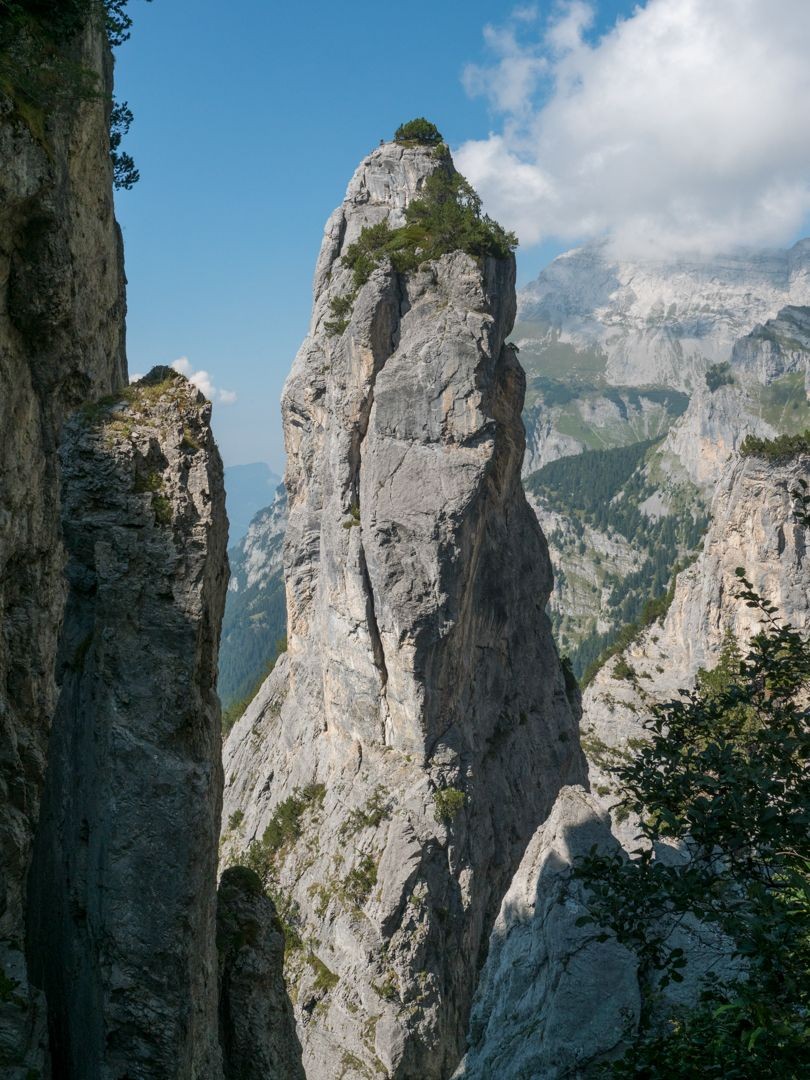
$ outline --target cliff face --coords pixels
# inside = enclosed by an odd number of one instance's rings
[[[582,788],[570,787],[562,790],[548,819],[535,833],[506,895],[490,939],[490,946],[471,1016],[468,1054],[455,1075],[461,1080],[493,1080],[497,1078],[560,1080],[581,1075],[579,1070],[609,1057],[640,1018],[641,1001],[635,956],[611,936],[600,942],[600,928],[576,925],[588,912],[586,891],[567,875],[572,862],[593,850],[609,853],[618,849],[607,814]]]
[[[582,893],[568,877],[572,861],[595,845],[607,851],[621,843],[629,851],[639,846],[634,821],[609,819],[616,796],[602,764],[605,747],[624,750],[632,740],[646,737],[641,722],[653,704],[677,698],[680,688],[693,688],[698,669],[715,667],[729,634],[743,645],[759,627],[758,613],[740,599],[736,567],[743,567],[758,592],[777,607],[781,618],[806,632],[810,615],[806,527],[794,520],[792,492],[810,478],[810,459],[806,455],[778,465],[756,458],[737,459],[728,467],[716,493],[704,549],[693,565],[678,576],[674,597],[665,617],[642,632],[621,655],[604,666],[583,695],[582,744],[588,755],[592,796],[573,788],[561,793],[548,821],[536,833],[500,910],[472,1012],[468,1054],[457,1075],[472,1080],[494,1077],[573,1077],[620,1048],[639,1017],[640,997],[635,958],[610,938],[598,944],[592,927],[576,927],[576,918],[585,912]],[[720,976],[717,939],[706,928],[687,921],[674,943],[686,951],[685,984],[667,989],[664,997],[682,1005],[694,1002],[702,975],[709,969]]]
[[[613,256],[607,242],[592,243],[558,256],[520,295],[518,337],[525,338],[528,372],[544,367],[543,355],[565,347],[581,357],[590,351],[592,371],[597,358],[609,384],[629,386],[668,385],[688,390],[709,364],[727,359],[736,340],[757,325],[775,317],[782,306],[807,303],[810,292],[810,240],[801,240],[790,249],[721,255],[714,258],[627,261]]]
[[[28,948],[33,979],[47,994],[55,1074],[76,1077],[103,1075],[214,1077],[218,1067],[215,922],[217,841],[221,801],[220,712],[215,683],[218,637],[227,578],[225,509],[221,462],[209,429],[210,407],[195,388],[170,370],[159,368],[120,397],[83,410],[68,425],[62,448],[62,509],[69,589],[59,662],[61,689],[50,743],[47,781],[31,877]]]
[[[226,744],[225,859],[250,849],[249,859],[264,872],[298,941],[289,969],[307,1075],[311,1078],[361,1077],[370,1070],[397,1077],[446,1078],[458,1061],[481,948],[527,840],[549,811],[560,785],[583,777],[576,724],[543,611],[551,583],[545,542],[520,487],[524,377],[513,351],[503,345],[514,315],[514,261],[476,261],[457,251],[403,278],[381,265],[360,291],[346,332],[334,337],[326,329],[331,298],[346,293],[350,275],[338,258],[364,225],[386,220],[394,227],[430,172],[449,165],[426,148],[388,145],[373,152],[358,168],[341,207],[330,217],[316,272],[312,328],[296,359],[283,399],[290,518],[285,549],[289,648]]]
[[[45,769],[48,732],[55,701],[54,664],[65,592],[58,494],[57,445],[63,418],[81,403],[124,384],[124,283],[120,237],[113,211],[111,167],[108,152],[108,108],[101,99],[45,117],[42,128],[28,126],[0,94],[0,354],[0,626],[0,968],[13,989],[0,997],[0,1062],[10,1069],[42,1068],[43,1013],[29,990],[23,954],[26,880]],[[102,89],[111,90],[112,60],[104,34],[90,30],[71,45],[73,59],[100,75]]]
[[[810,566],[807,559],[807,530],[794,518],[792,493],[798,489],[800,480],[810,481],[810,459],[802,455],[786,463],[773,463],[756,457],[738,458],[727,465],[712,503],[712,520],[700,556],[678,576],[673,599],[664,618],[643,631],[621,656],[634,674],[626,678],[616,678],[617,659],[607,663],[583,695],[583,731],[587,741],[619,747],[639,733],[639,712],[649,700],[669,700],[682,688],[692,688],[698,669],[714,667],[729,634],[742,643],[759,627],[757,614],[738,598],[739,583],[734,571],[741,566],[759,594],[776,606],[781,618],[803,631],[810,620]],[[591,764],[592,780],[603,783],[596,764]]]

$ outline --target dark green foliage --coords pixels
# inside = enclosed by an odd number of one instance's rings
[[[545,500],[552,508],[564,512],[571,507],[581,511],[588,523],[602,529],[611,526],[626,536],[633,533],[637,527],[640,514],[635,507],[628,507],[628,519],[616,521],[609,503],[625,485],[657,440],[647,440],[627,446],[603,450],[587,450],[581,454],[561,458],[547,464],[526,479],[525,486],[529,491]]]
[[[342,838],[353,836],[367,828],[376,828],[385,820],[390,818],[392,810],[392,803],[383,785],[378,785],[363,807],[351,810],[342,824],[339,831]]]
[[[330,307],[332,318],[325,323],[328,333],[340,335],[347,326],[356,296],[376,268],[388,260],[397,273],[408,273],[424,263],[455,251],[463,251],[477,258],[506,258],[515,250],[517,239],[481,211],[481,201],[471,186],[459,172],[442,167],[427,178],[420,198],[412,202],[405,211],[406,224],[394,231],[384,222],[364,228],[357,240],[348,247],[342,258],[342,264],[353,272],[350,293],[331,298]]]
[[[278,647],[287,640],[281,638],[277,643],[277,654],[267,661],[259,676],[244,695],[238,699],[229,703],[222,711],[222,727],[223,735],[227,735],[235,724],[239,720],[258,693],[264,682],[271,673],[281,652],[286,651]]]
[[[783,462],[788,461],[802,454],[810,453],[810,429],[801,434],[791,435],[780,435],[773,439],[758,438],[750,434],[745,437],[740,449],[741,456],[759,457],[772,462]]]
[[[594,635],[579,648],[578,657],[587,661],[581,680],[584,689],[608,660],[628,647],[645,628],[664,618],[674,598],[677,576],[698,556],[696,551],[687,559],[675,565],[668,588],[663,592],[649,598],[641,604],[639,613],[633,620],[624,624],[619,628],[603,634]],[[627,675],[616,675],[621,679]]]
[[[325,785],[314,783],[302,788],[296,788],[290,796],[278,805],[260,840],[250,844],[246,857],[246,865],[257,874],[265,886],[274,881],[277,858],[292,847],[302,835],[305,815],[321,808],[325,795]]]
[[[115,47],[126,41],[133,21],[126,11],[128,0],[0,0],[0,94],[10,100],[16,114],[40,142],[46,142],[46,122],[50,115],[62,109],[75,107],[80,102],[100,99],[102,94],[96,73],[85,68],[76,58],[72,41],[92,19],[104,26],[111,46]],[[132,113],[126,103],[111,102],[110,130],[110,150],[115,188],[130,189],[140,176],[130,155],[121,150],[121,142],[132,121]]]
[[[436,146],[442,143],[443,138],[436,126],[423,117],[419,117],[399,126],[394,135],[394,139],[397,143],[406,144],[416,144]]]
[[[339,890],[339,894],[344,901],[359,908],[363,906],[377,881],[377,863],[370,854],[365,854],[360,859],[357,865],[344,878]]]
[[[434,814],[437,821],[447,824],[451,823],[461,811],[466,803],[466,796],[464,792],[452,787],[442,789],[434,792]]]
[[[733,384],[734,380],[731,370],[731,366],[729,362],[723,362],[712,365],[707,371],[705,375],[706,384],[712,393],[724,385]]]
[[[654,709],[644,724],[648,738],[612,765],[624,812],[639,817],[642,846],[628,858],[592,852],[578,863],[575,873],[590,889],[590,921],[609,930],[638,955],[645,995],[640,1033],[625,1058],[606,1070],[619,1077],[777,1077],[793,1080],[806,1076],[810,1055],[810,716],[810,646],[806,638],[777,620],[775,608],[763,601],[738,569],[742,599],[757,612],[765,628],[753,637],[744,656],[736,643],[728,639],[717,668],[700,674],[696,689]],[[683,979],[685,956],[673,943],[672,932],[689,917],[716,928],[727,944],[718,946],[718,960],[730,946],[744,967],[745,978],[707,979],[698,1006],[661,1015],[660,988]],[[655,859],[655,844],[678,841],[684,858],[674,863]]]
[[[118,189],[131,189],[140,177],[139,171],[135,168],[133,157],[120,149],[122,140],[129,130],[134,117],[127,103],[114,101],[111,112],[110,123],[110,154],[113,165],[114,186]]]
[[[795,489],[790,493],[793,500],[793,516],[795,520],[805,528],[810,528],[810,494],[808,488],[808,483],[803,478],[799,478],[798,483],[799,487]]]
[[[620,656],[613,668],[613,675],[616,679],[625,680],[630,680],[634,679],[636,675],[635,671],[629,664],[623,656]]]

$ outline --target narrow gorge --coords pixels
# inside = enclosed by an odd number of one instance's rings
[[[262,478],[269,506],[245,497],[229,565],[225,472],[212,425],[213,403],[236,397],[185,358],[129,377],[124,256],[112,191],[138,178],[120,144],[132,114],[113,95],[113,51],[130,29],[125,0],[0,1],[0,1076],[19,1080],[583,1080],[605,1075],[637,1041],[684,1031],[707,986],[756,984],[756,950],[744,954],[704,908],[654,909],[647,926],[675,925],[676,961],[662,978],[642,933],[625,935],[597,913],[616,899],[584,863],[675,879],[694,853],[692,828],[651,839],[643,799],[629,812],[616,771],[655,741],[655,710],[728,702],[745,749],[767,728],[773,701],[799,733],[778,743],[776,758],[804,754],[810,611],[810,240],[768,252],[623,260],[601,239],[555,258],[533,283],[516,292],[515,236],[489,217],[433,124],[413,119],[363,157],[325,226],[315,269],[309,329],[287,375],[280,406],[287,465],[282,487],[267,464],[231,467]],[[750,865],[759,853],[756,829],[782,815],[800,846],[807,841],[807,755],[785,783],[766,776],[764,809],[738,846]],[[791,629],[767,658],[776,671],[788,655],[802,678],[749,684],[760,711],[745,697],[746,650],[782,619]],[[750,890],[777,888],[810,897],[802,852]],[[723,762],[719,777],[695,770],[701,808],[734,787]],[[806,1029],[807,999],[797,992],[784,1013]],[[708,842],[712,870],[737,857]],[[789,907],[804,942],[808,910]],[[713,728],[688,749],[696,758],[715,737]],[[746,1046],[771,1037],[764,1021]],[[734,879],[733,904],[751,899]]]

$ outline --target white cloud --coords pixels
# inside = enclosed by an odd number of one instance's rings
[[[740,245],[757,246],[787,242],[800,230],[810,211],[810,3],[800,0],[730,0],[649,0],[595,42],[584,38],[594,17],[592,4],[569,0],[544,25],[531,9],[519,8],[505,27],[487,27],[483,35],[493,63],[466,68],[462,79],[469,93],[486,95],[499,119],[499,130],[456,150],[457,165],[480,191],[488,211],[529,245],[551,238],[572,242],[608,233],[620,247],[635,253],[686,250],[716,251]]]
[[[181,357],[171,364],[172,369],[182,374],[202,392],[204,396],[212,402],[224,405],[236,403],[237,395],[234,391],[217,388],[213,383],[211,377],[208,372],[202,369],[195,371],[187,357]]]

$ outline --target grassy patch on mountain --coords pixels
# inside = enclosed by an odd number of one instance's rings
[[[571,384],[582,382],[593,385],[604,384],[607,355],[597,346],[577,347],[569,342],[560,340],[560,332],[544,322],[518,321],[515,325],[510,339],[519,346],[521,353],[521,362],[529,377],[530,387],[534,375],[544,376]]]
[[[550,422],[559,433],[571,437],[588,449],[610,449],[660,437],[666,433],[673,421],[684,413],[688,404],[688,396],[678,391],[660,387],[643,388],[599,385],[597,380],[589,382],[584,378],[557,378],[542,374],[529,377],[525,411],[527,427],[531,428],[537,422]],[[521,351],[521,362],[525,361],[525,354]]]
[[[782,433],[790,435],[801,433],[810,426],[810,406],[805,388],[805,376],[803,372],[796,372],[785,376],[759,389],[759,411],[762,418]]]

